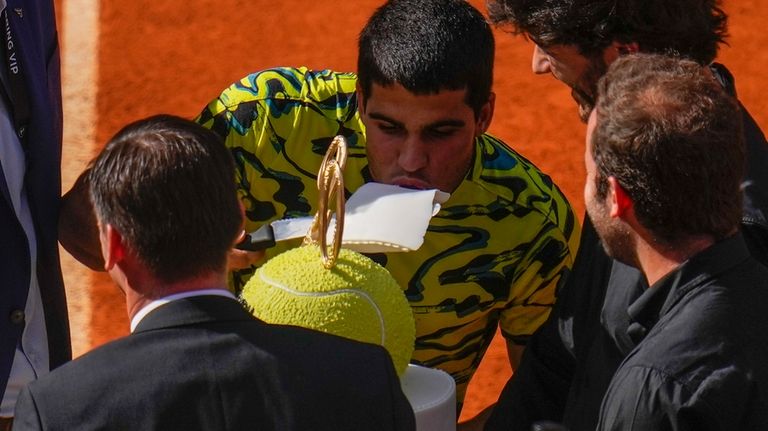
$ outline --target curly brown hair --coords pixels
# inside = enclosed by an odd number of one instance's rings
[[[709,64],[716,57],[719,44],[724,42],[727,35],[727,16],[721,8],[718,0],[488,0],[490,21],[517,34],[524,34],[543,47],[559,44],[576,45],[585,55],[600,51],[615,41],[626,43],[637,42],[641,51],[687,57],[701,64]]]

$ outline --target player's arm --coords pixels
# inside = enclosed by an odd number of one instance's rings
[[[496,402],[484,409],[471,419],[457,425],[457,431],[479,431],[483,430],[486,423],[496,405]],[[513,374],[517,369],[525,349],[525,345],[515,343],[515,342],[507,338],[506,345],[509,361]]]
[[[521,264],[521,272],[516,279],[522,281],[511,288],[510,299],[511,306],[502,314],[501,326],[506,342],[508,358],[513,374],[519,369],[526,346],[524,342],[530,337],[523,334],[534,332],[547,319],[558,286],[572,267],[578,245],[580,230],[576,224],[569,232],[545,222],[535,237],[529,241],[530,251]],[[460,424],[459,431],[483,430],[497,405],[495,402],[469,421]]]
[[[528,337],[511,335],[507,329],[525,330],[518,322],[527,322],[528,331],[534,331],[548,315],[556,287],[561,282],[562,276],[572,267],[576,247],[567,235],[559,229],[544,229],[531,241],[532,251],[522,263],[523,273],[518,279],[528,281],[525,285],[521,284],[513,287],[510,309],[502,315],[502,328],[505,338],[509,363],[514,374],[519,368],[526,345],[515,340],[523,340]],[[457,431],[480,431],[485,429],[485,425],[496,407],[494,403],[469,420],[458,424]],[[525,292],[523,300],[514,297],[521,292]],[[580,229],[576,228],[570,235],[578,235]],[[552,253],[555,249],[560,249],[560,253]],[[521,304],[528,304],[527,308]]]

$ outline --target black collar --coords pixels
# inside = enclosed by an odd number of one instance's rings
[[[635,343],[639,343],[658,321],[664,315],[687,294],[692,290],[703,285],[709,280],[750,258],[750,254],[740,232],[715,244],[690,258],[674,270],[655,283],[627,308],[630,322],[627,332],[630,337]]]
[[[217,321],[237,321],[258,320],[253,316],[236,300],[228,297],[209,295],[204,295],[178,299],[166,304],[152,311],[141,320],[133,332],[135,334],[152,330],[206,323]]]

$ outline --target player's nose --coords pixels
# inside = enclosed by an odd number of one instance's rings
[[[410,173],[418,171],[426,166],[429,158],[427,149],[424,143],[420,141],[417,137],[409,137],[403,144],[400,149],[398,163],[403,170]]]

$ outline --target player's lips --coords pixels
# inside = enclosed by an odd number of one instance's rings
[[[408,177],[401,177],[395,179],[391,184],[406,188],[421,190],[433,189],[434,187],[429,183],[425,181],[416,178]]]

